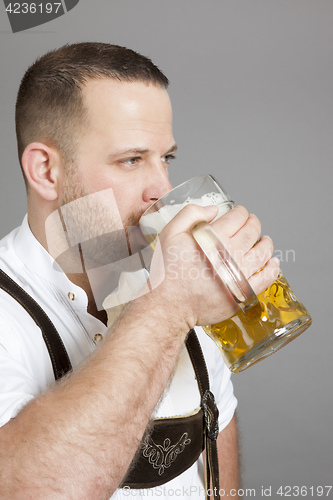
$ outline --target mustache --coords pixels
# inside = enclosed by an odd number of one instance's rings
[[[141,218],[141,217],[145,211],[141,209],[134,212],[129,216],[123,220],[123,223],[125,228],[132,227],[139,227],[139,222]]]

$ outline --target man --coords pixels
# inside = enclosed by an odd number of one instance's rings
[[[22,81],[18,95],[16,115],[19,156],[27,187],[28,214],[22,226],[3,239],[0,250],[1,268],[39,303],[55,325],[67,351],[74,370],[55,385],[51,362],[39,329],[30,316],[12,297],[1,290],[0,339],[0,454],[1,498],[13,500],[23,498],[47,498],[100,499],[139,496],[140,492],[120,488],[152,416],[167,417],[192,413],[200,404],[200,398],[184,342],[191,327],[225,320],[235,312],[235,305],[221,283],[207,274],[207,264],[202,256],[196,264],[198,278],[193,279],[191,259],[181,260],[182,250],[193,256],[198,250],[188,230],[198,220],[213,221],[217,211],[215,207],[186,206],[160,234],[160,253],[152,259],[150,282],[158,285],[131,302],[108,330],[105,312],[95,299],[108,280],[108,276],[93,286],[88,270],[108,269],[104,254],[112,255],[112,264],[121,258],[123,246],[113,234],[118,232],[120,219],[126,230],[137,225],[141,214],[156,200],[171,189],[167,169],[176,149],[172,131],[172,118],[166,78],[149,60],[130,50],[111,45],[86,43],[67,46],[45,55],[28,70]],[[278,262],[272,258],[272,241],[265,236],[254,246],[260,235],[260,222],[242,207],[238,207],[212,224],[258,293],[274,281],[278,272]],[[211,387],[220,411],[220,431],[217,441],[221,474],[221,487],[228,491],[238,487],[237,436],[234,412],[236,404],[228,372],[215,345],[198,329],[198,334],[208,367]],[[151,489],[150,496],[180,496],[204,497],[201,458],[196,463],[167,484],[166,490]],[[65,234],[70,240],[67,247],[56,230],[62,225],[66,207],[81,206],[69,212]],[[109,235],[101,251],[97,248],[104,233]],[[91,236],[93,247],[80,245]],[[179,280],[172,279],[177,265]],[[81,200],[93,200],[86,205],[80,205]],[[164,276],[160,278],[162,255]],[[115,291],[111,284],[108,293]]]

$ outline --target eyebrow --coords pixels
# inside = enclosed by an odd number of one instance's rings
[[[109,162],[113,161],[116,158],[120,156],[135,156],[139,154],[143,155],[148,153],[151,151],[148,149],[130,148],[130,149],[118,151],[107,156],[107,161]],[[164,156],[168,155],[177,151],[178,147],[176,144],[173,144],[163,156]]]
[[[178,147],[176,143],[174,143],[165,154],[166,155],[173,153],[175,153],[177,151]]]

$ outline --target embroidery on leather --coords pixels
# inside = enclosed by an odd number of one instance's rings
[[[184,451],[186,445],[191,444],[191,439],[188,438],[188,434],[186,431],[180,438],[176,444],[171,445],[171,441],[168,437],[164,440],[163,445],[156,444],[150,436],[147,436],[144,440],[142,444],[143,454],[144,457],[148,458],[149,463],[153,466],[154,469],[158,469],[158,473],[160,476],[164,473],[165,469],[170,467],[177,457],[179,455]]]

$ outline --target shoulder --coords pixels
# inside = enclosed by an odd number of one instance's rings
[[[27,270],[21,260],[16,253],[15,246],[15,241],[20,230],[19,227],[0,240],[0,281],[0,353],[2,365],[0,370],[1,376],[8,378],[9,373],[15,373],[24,372],[26,377],[35,377],[37,373],[41,380],[45,379],[44,373],[48,373],[49,370],[44,371],[46,366],[48,368],[49,361],[45,355],[45,348],[42,336],[39,328],[29,313],[8,293],[2,288],[7,278],[2,273],[6,275],[29,293],[34,285],[34,280],[27,276]]]
[[[5,236],[0,240],[0,269],[16,282],[20,282],[20,278],[23,269],[23,265],[16,252],[15,246],[15,242],[22,226],[20,226],[13,230]]]
[[[20,230],[20,226],[11,231],[11,232],[4,236],[0,239],[0,259],[4,258],[5,261],[6,259],[6,254],[10,255],[9,254],[13,251],[14,251],[14,242],[17,235]]]
[[[9,351],[18,352],[19,343],[17,342],[20,336],[23,338],[29,336],[27,332],[38,327],[36,325],[30,316],[18,302],[5,290],[8,282],[11,280],[22,287],[26,288],[26,282],[23,263],[18,257],[15,250],[15,240],[21,228],[17,228],[0,240],[0,334],[0,343],[5,346]]]

